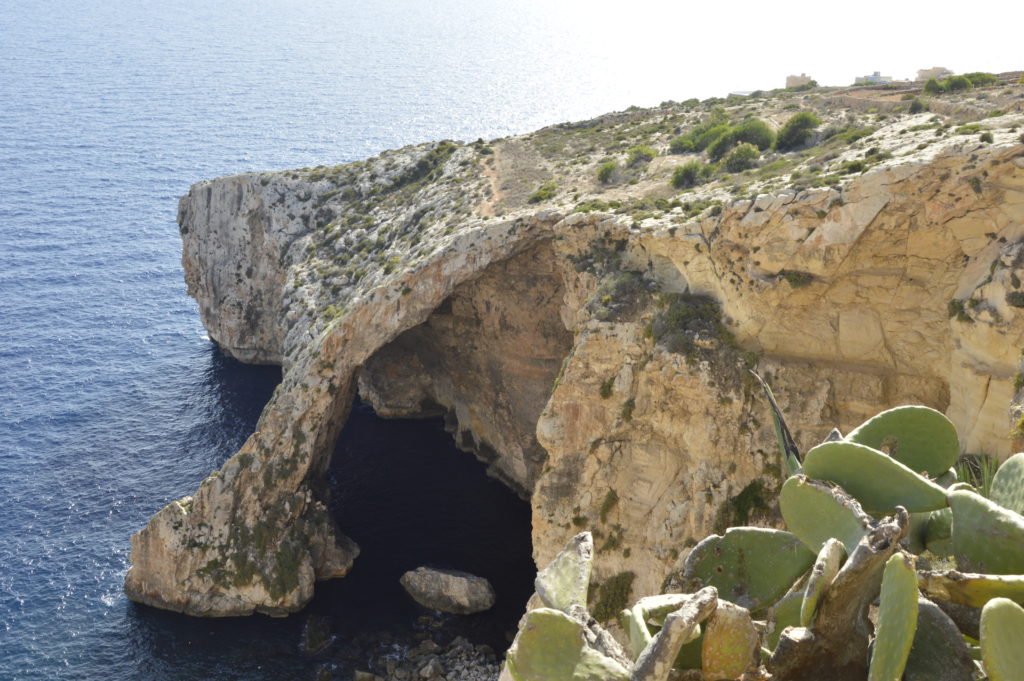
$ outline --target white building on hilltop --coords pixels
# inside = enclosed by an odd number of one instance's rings
[[[894,79],[890,76],[882,76],[879,71],[875,71],[873,74],[865,76],[857,77],[855,79],[855,84],[878,84],[891,83]]]

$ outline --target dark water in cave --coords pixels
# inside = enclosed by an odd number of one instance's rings
[[[338,442],[329,474],[332,493],[332,506],[338,525],[361,546],[361,554],[348,578],[324,585],[322,597],[344,611],[343,632],[357,626],[386,628],[407,633],[421,609],[404,591],[397,580],[404,572],[422,565],[463,570],[489,579],[498,597],[494,608],[486,613],[448,618],[448,627],[476,642],[487,643],[499,651],[506,647],[531,590],[535,569],[531,555],[530,506],[504,485],[487,476],[485,465],[455,446],[452,436],[444,430],[443,419],[381,419],[368,405],[357,401]]]

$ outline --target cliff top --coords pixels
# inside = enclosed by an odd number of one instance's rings
[[[293,279],[284,299],[327,323],[345,314],[349,300],[386,282],[393,273],[406,271],[462,233],[495,218],[510,218],[548,208],[562,212],[604,212],[636,228],[681,225],[736,202],[763,195],[841,189],[854,179],[875,169],[926,163],[946,153],[969,154],[990,145],[1016,144],[1024,127],[1024,83],[999,83],[950,93],[928,94],[919,86],[872,86],[783,90],[699,101],[666,102],[652,109],[632,108],[586,121],[557,124],[525,135],[470,143],[443,141],[390,150],[370,159],[341,165],[245,175],[277,195],[276,205],[284,214],[303,218],[302,248],[288,250],[288,263]],[[814,117],[804,139],[791,129],[787,148],[775,140],[797,114]],[[738,151],[743,139],[755,145]]]

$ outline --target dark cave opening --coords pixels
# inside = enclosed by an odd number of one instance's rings
[[[442,418],[410,419],[384,419],[377,416],[369,405],[355,399],[347,422],[337,441],[328,474],[332,512],[340,530],[360,544],[361,552],[347,578],[320,583],[314,609],[337,615],[341,636],[367,630],[387,630],[400,637],[411,632],[416,619],[427,612],[407,595],[398,581],[403,572],[422,566],[457,569],[487,578],[498,595],[495,606],[484,614],[444,617],[446,633],[489,645],[499,651],[506,648],[532,591],[535,568],[532,558],[530,506],[506,486],[486,475],[486,465],[457,447]]]

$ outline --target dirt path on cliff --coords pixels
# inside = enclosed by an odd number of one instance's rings
[[[482,215],[501,215],[525,205],[530,195],[544,182],[551,179],[551,173],[541,155],[529,144],[517,139],[507,139],[493,144],[494,152],[491,162],[483,164],[483,173],[490,183],[491,197],[480,206],[479,211]]]
[[[489,183],[490,191],[489,197],[485,202],[481,204],[478,210],[479,214],[486,216],[495,216],[497,204],[505,197],[501,190],[499,176],[499,168],[502,157],[503,144],[494,144],[494,153],[487,161],[482,164],[483,174]]]

